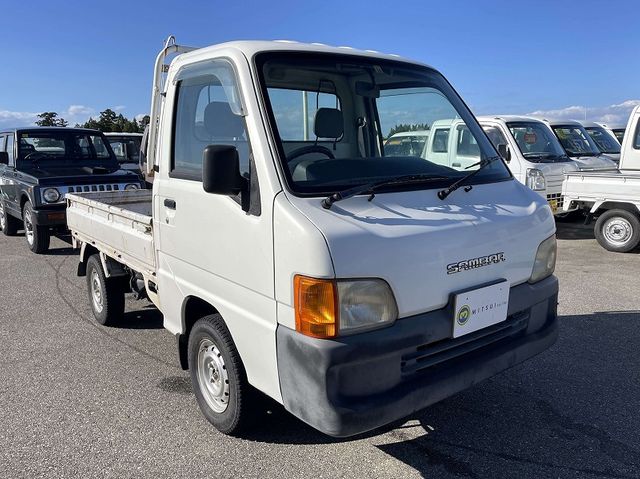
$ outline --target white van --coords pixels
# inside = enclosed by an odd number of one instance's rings
[[[501,144],[507,145],[506,160],[511,171],[516,178],[546,199],[554,214],[566,214],[563,207],[562,185],[565,173],[578,170],[577,164],[568,157],[552,131],[544,122],[530,117],[506,115],[480,116],[478,120],[495,147]]]
[[[580,122],[572,120],[544,120],[550,127],[560,142],[566,153],[570,157],[578,164],[580,169],[585,171],[604,170],[611,170],[616,168],[617,164],[610,158],[602,153],[602,152]]]
[[[558,281],[553,275],[556,254],[555,223],[546,201],[516,181],[466,105],[443,76],[431,67],[392,55],[312,44],[250,41],[232,42],[201,49],[183,48],[169,41],[155,66],[146,172],[155,171],[152,191],[68,195],[67,217],[75,246],[81,248],[79,274],[87,276],[88,298],[97,321],[111,325],[122,319],[125,290],[147,297],[162,311],[165,328],[175,336],[181,366],[190,370],[193,389],[203,414],[219,430],[232,435],[250,425],[257,388],[302,420],[331,436],[347,436],[367,431],[411,414],[529,358],[553,345],[557,335]],[[418,125],[459,117],[479,160],[462,171],[419,157],[385,155],[383,141],[400,123]],[[168,66],[164,61],[170,53],[180,53]],[[304,134],[307,123],[313,136]]]

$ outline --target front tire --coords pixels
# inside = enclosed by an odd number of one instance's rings
[[[634,214],[626,210],[615,209],[606,211],[606,212],[600,215],[595,225],[594,233],[599,244],[604,248],[610,251],[623,253],[631,251],[637,247],[640,242],[640,219]]]
[[[125,293],[122,278],[106,278],[98,255],[93,255],[88,258],[86,272],[87,284],[89,299],[93,314],[99,324],[106,326],[110,326],[121,320],[124,314],[125,304]]]
[[[3,234],[7,236],[14,236],[19,228],[19,221],[15,218],[9,214],[7,212],[3,202],[0,199],[0,230],[2,230]]]
[[[49,249],[50,243],[50,233],[48,227],[39,226],[34,224],[34,216],[32,206],[30,201],[27,201],[23,208],[23,219],[25,235],[29,247],[31,251],[37,254],[45,253]]]
[[[189,336],[188,357],[191,380],[198,404],[206,419],[223,434],[236,435],[246,428],[250,418],[253,393],[247,379],[243,364],[229,332],[220,314],[214,314],[198,320],[193,327]]]

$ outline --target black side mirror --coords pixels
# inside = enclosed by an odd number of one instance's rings
[[[504,144],[498,144],[497,147],[498,152],[501,157],[508,163],[510,162],[511,158],[511,153],[509,148],[508,145]]]
[[[0,164],[8,165],[9,161],[9,159],[8,152],[0,151]]]
[[[242,176],[240,172],[238,152],[235,146],[225,145],[208,145],[203,152],[203,187],[206,192],[216,194],[234,196],[244,191],[248,190],[248,180]]]

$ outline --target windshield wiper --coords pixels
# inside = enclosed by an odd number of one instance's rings
[[[452,184],[448,187],[442,190],[438,191],[438,197],[442,200],[446,199],[448,196],[483,169],[491,164],[495,161],[502,159],[500,156],[496,156],[481,160],[481,161],[471,165],[464,169],[469,169],[475,166],[479,166],[479,168],[468,174],[459,179]],[[465,192],[469,192],[473,187],[470,185],[464,188]]]
[[[357,186],[353,188],[339,192],[334,193],[322,200],[322,207],[329,210],[334,203],[364,193],[370,193],[369,202],[373,199],[375,190],[388,185],[399,185],[417,183],[429,181],[447,179],[448,177],[440,175],[414,174],[410,175],[402,175],[385,180]]]

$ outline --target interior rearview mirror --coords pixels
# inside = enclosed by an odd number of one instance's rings
[[[9,159],[8,152],[0,151],[0,164],[8,165],[9,161]]]
[[[510,162],[511,158],[511,154],[508,145],[504,144],[499,144],[498,143],[497,148],[499,154],[507,163]]]
[[[248,180],[241,175],[239,165],[239,159],[238,152],[235,146],[227,145],[208,145],[203,152],[203,187],[206,192],[216,194],[223,195],[234,196],[248,189]]]

